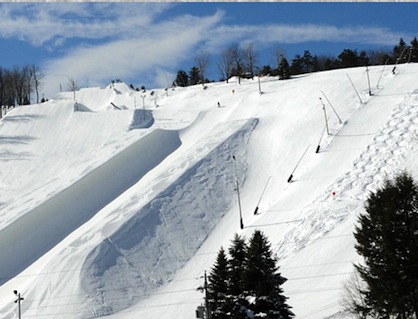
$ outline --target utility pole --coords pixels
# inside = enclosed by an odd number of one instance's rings
[[[239,186],[238,173],[236,163],[236,159],[234,155],[233,156],[234,163],[236,175],[236,188],[238,199],[239,212],[240,222],[240,228],[243,229],[244,227],[242,215],[242,210],[241,206],[240,193]]]
[[[208,300],[208,294],[207,290],[208,286],[207,281],[207,275],[205,270],[204,275],[204,283],[205,299],[206,316],[206,318],[211,318],[210,313],[209,305]]]
[[[14,290],[14,294],[18,297],[17,298],[14,302],[18,304],[18,318],[21,319],[21,301],[25,299],[22,297],[21,297],[20,293],[17,292],[17,290]]]
[[[207,275],[205,270],[204,275],[204,285],[199,287],[198,290],[204,292],[204,296],[205,304],[204,306],[198,306],[197,310],[196,311],[196,318],[204,319],[208,319],[212,318],[212,314],[209,306],[208,297],[208,290]]]

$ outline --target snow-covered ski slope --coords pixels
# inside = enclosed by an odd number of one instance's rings
[[[137,93],[121,82],[102,88],[86,88],[77,92],[61,93],[47,103],[17,107],[0,121],[0,315],[4,318],[17,317],[14,289],[25,298],[22,302],[22,318],[92,318],[106,315],[113,319],[195,318],[195,308],[204,300],[197,288],[203,283],[202,275],[211,268],[221,246],[228,248],[235,232],[249,238],[255,229],[261,230],[268,236],[287,282],[283,287],[297,318],[344,318],[339,302],[344,284],[353,271],[352,263],[360,260],[354,249],[353,228],[369,192],[380,186],[383,180],[405,169],[418,179],[417,151],[418,129],[418,64],[398,65],[395,76],[389,66],[369,67],[372,96],[369,92],[366,68],[345,69],[302,75],[286,81],[265,77],[260,79],[262,95],[257,79],[207,84],[206,89],[200,86]],[[240,230],[239,209],[236,190],[237,177],[239,182],[244,229]],[[298,163],[291,182],[287,179]],[[323,103],[328,121],[327,134]]]

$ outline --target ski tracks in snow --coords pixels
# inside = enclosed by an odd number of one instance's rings
[[[303,220],[287,233],[278,250],[278,256],[283,259],[324,236],[341,223],[351,214],[361,211],[369,194],[378,188],[386,178],[390,178],[396,173],[404,169],[403,164],[408,154],[416,143],[418,139],[418,90],[408,96],[393,110],[392,114],[376,134],[372,141],[353,163],[351,169],[344,174],[326,190],[324,194],[315,200],[311,206],[302,212]],[[350,222],[347,232],[351,232],[355,229]]]
[[[88,306],[95,310],[96,314],[107,315],[126,308],[152,293],[160,286],[169,280],[172,275],[188,261],[231,206],[234,198],[235,174],[231,165],[231,154],[238,154],[242,160],[238,165],[239,174],[244,176],[246,169],[246,153],[248,141],[258,121],[257,119],[224,124],[237,129],[233,133],[219,144],[220,140],[209,153],[198,151],[201,147],[198,142],[193,151],[204,155],[188,168],[166,189],[159,194],[122,225],[116,232],[90,252],[85,261],[81,278],[84,288],[94,301]]]

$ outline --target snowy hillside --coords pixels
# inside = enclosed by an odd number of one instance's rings
[[[284,293],[297,318],[342,318],[340,299],[344,282],[353,271],[352,263],[360,260],[354,250],[354,224],[368,194],[379,186],[383,179],[405,169],[418,179],[417,151],[418,129],[418,64],[399,65],[395,76],[389,67],[369,67],[372,96],[369,96],[366,68],[355,68],[302,75],[286,81],[268,77],[260,79],[263,94],[259,94],[259,79],[208,84],[206,90],[201,86],[142,92],[133,91],[123,83],[60,94],[44,104],[16,107],[0,121],[0,313],[2,317],[16,318],[17,312],[13,290],[18,290],[22,297],[22,318],[91,318],[106,315],[113,319],[195,318],[195,308],[203,301],[203,295],[195,289],[202,284],[204,271],[209,271],[221,246],[228,248],[235,232],[249,238],[255,229],[261,230],[269,237],[285,278]],[[238,177],[239,182],[244,229],[240,229],[236,183]],[[323,104],[326,112],[329,134],[326,128]]]

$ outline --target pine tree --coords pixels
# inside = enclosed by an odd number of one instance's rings
[[[177,86],[184,87],[188,86],[189,82],[189,78],[186,72],[182,70],[180,70],[177,72],[177,76],[174,83]]]
[[[290,73],[293,75],[299,74],[303,73],[303,68],[304,64],[303,59],[299,54],[295,55],[294,59],[292,59],[292,62],[290,68]]]
[[[360,65],[365,65],[361,63],[364,63],[366,57],[364,55],[361,59],[359,56],[357,50],[345,49],[340,53],[338,57],[339,61],[338,60],[339,67],[343,68],[359,66]]]
[[[406,62],[407,53],[406,55],[405,52],[407,47],[405,41],[404,42],[403,38],[400,38],[399,44],[395,46],[393,50],[393,54],[394,60],[398,62],[399,63]]]
[[[365,206],[366,213],[359,215],[359,224],[356,228],[354,234],[357,241],[355,248],[364,259],[364,264],[357,264],[356,267],[368,288],[362,292],[369,312],[380,317],[417,318],[418,314],[418,188],[411,177],[405,172],[395,177],[394,181],[386,180],[383,187],[370,195]]]
[[[193,66],[190,71],[189,74],[189,85],[195,85],[200,83],[201,76],[200,75],[199,69],[197,67]]]
[[[273,256],[270,244],[264,234],[260,231],[255,231],[249,242],[246,257],[246,268],[244,272],[244,289],[246,294],[255,298],[254,302],[249,307],[256,316],[263,316],[264,318],[273,319],[290,318],[294,316],[286,302],[287,298],[283,294],[282,284],[287,280],[278,272],[279,268],[276,265],[276,260]]]
[[[227,312],[226,308],[227,302],[228,290],[229,268],[228,270],[229,263],[227,257],[223,248],[221,248],[218,254],[216,262],[211,271],[209,276],[208,293],[209,304],[212,311],[213,319],[219,319],[228,318],[226,312]]]
[[[414,38],[411,42],[410,62],[418,62],[418,41],[416,37],[414,37]]]
[[[229,296],[228,306],[230,313],[230,318],[235,319],[248,318],[248,303],[245,299],[245,295],[243,293],[243,278],[244,270],[246,267],[246,254],[247,246],[245,242],[245,239],[237,234],[236,234],[229,249],[229,253],[230,257],[229,266],[230,271],[229,276],[229,285],[228,289],[230,297]]]
[[[280,62],[278,72],[279,78],[280,80],[289,79],[290,77],[290,69],[289,64],[286,58],[284,57],[283,57]]]
[[[280,273],[267,238],[259,231],[255,231],[248,246],[243,237],[236,234],[228,251],[231,258],[227,258],[223,249],[219,251],[216,262],[212,268],[209,278],[208,293],[211,310],[214,319],[242,319],[258,317],[264,317],[268,319],[289,319],[294,316],[286,302],[287,298],[283,294],[281,286],[286,280]]]
[[[313,57],[309,50],[305,50],[304,53],[302,60],[303,60],[303,65],[304,73],[309,73],[313,71]]]

